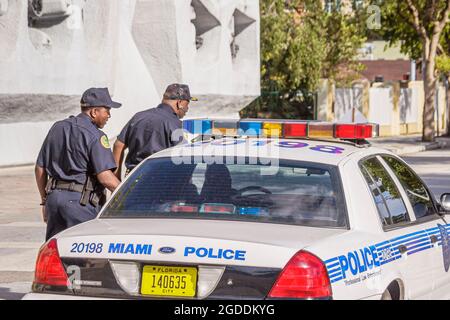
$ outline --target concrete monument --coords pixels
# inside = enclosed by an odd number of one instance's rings
[[[259,9],[258,0],[0,0],[0,114],[0,149],[8,151],[0,156],[0,166],[33,163],[43,140],[49,128],[54,121],[79,112],[79,100],[83,91],[90,87],[108,87],[116,100],[122,102],[125,107],[114,111],[105,131],[113,139],[121,128],[135,112],[154,106],[159,102],[166,86],[173,82],[188,83],[192,92],[202,100],[192,104],[189,117],[238,117],[238,112],[260,94]]]

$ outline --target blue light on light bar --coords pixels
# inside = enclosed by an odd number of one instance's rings
[[[183,123],[183,128],[187,131],[192,134],[197,134],[210,135],[212,132],[212,121],[210,120],[184,120]]]
[[[239,133],[243,135],[250,136],[262,136],[263,134],[263,123],[260,121],[245,121],[245,120],[239,122]]]

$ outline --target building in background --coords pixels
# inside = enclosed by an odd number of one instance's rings
[[[415,73],[415,63],[411,61],[408,56],[400,52],[400,44],[390,47],[388,43],[375,35],[370,35],[368,40],[361,49],[358,59],[364,66],[365,70],[361,72],[363,78],[370,81],[391,81],[410,80],[411,71],[414,67],[413,77]],[[367,0],[322,0],[324,7],[327,12],[331,12],[334,10],[338,10],[348,14],[352,14],[353,10],[367,4]],[[377,23],[382,23],[381,17],[379,21],[371,18],[367,22],[366,27],[370,27],[369,24],[373,25],[374,28],[378,28]],[[371,13],[376,14],[373,8],[367,8]]]
[[[374,39],[369,39],[369,40],[360,51],[361,53],[359,59],[361,63],[366,67],[361,73],[364,78],[370,81],[377,81],[381,82],[386,81],[392,81],[411,80],[411,68],[414,64],[409,57],[400,52],[400,45],[393,47],[388,47],[388,43],[385,41]]]
[[[0,0],[0,74],[0,150],[7,150],[0,156],[0,166],[33,163],[43,140],[53,122],[79,112],[79,102],[82,92],[89,87],[109,87],[114,99],[123,103],[124,107],[114,111],[105,131],[111,138],[115,137],[121,128],[134,113],[159,104],[166,85],[175,82],[190,84],[192,93],[200,98],[199,102],[193,103],[189,113],[189,117],[238,117],[238,112],[260,94],[259,0],[27,0]]]

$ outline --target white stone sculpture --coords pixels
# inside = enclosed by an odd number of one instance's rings
[[[115,99],[123,103],[123,108],[114,111],[105,131],[112,139],[134,113],[158,105],[166,85],[175,82],[190,84],[192,94],[199,96],[200,101],[191,105],[189,117],[238,117],[238,112],[260,94],[259,8],[258,0],[35,0],[0,1],[0,75],[0,148],[10,152],[0,158],[0,166],[34,162],[39,148],[51,124],[55,121],[79,112],[79,100],[83,91],[90,87],[109,87]]]

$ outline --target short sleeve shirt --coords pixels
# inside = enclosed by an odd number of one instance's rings
[[[119,135],[117,139],[122,142],[127,146],[129,151],[126,159],[125,164],[128,169],[132,169],[149,156],[160,151],[175,146],[184,140],[181,133],[182,125],[181,121],[173,110],[172,107],[166,104],[161,104],[156,108],[146,110],[138,113],[128,122]],[[177,130],[180,130],[179,138],[176,137]]]
[[[109,142],[107,136],[100,130],[96,126],[87,115],[81,114],[76,117],[71,117],[62,121],[55,123],[49,132],[43,144],[37,159],[37,165],[46,169],[48,175],[58,180],[60,180],[82,184],[86,182],[87,175],[96,175],[107,170],[115,170],[116,166]]]

